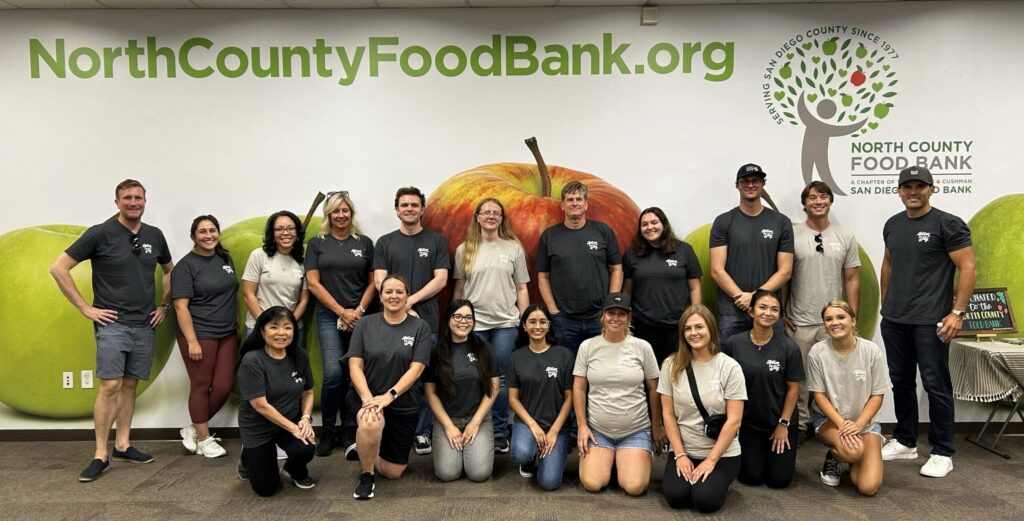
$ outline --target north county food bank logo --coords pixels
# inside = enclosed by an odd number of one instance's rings
[[[812,28],[791,37],[775,50],[765,69],[762,96],[768,113],[778,125],[788,124],[805,127],[801,153],[801,168],[805,185],[812,181],[814,171],[838,195],[847,195],[834,180],[828,155],[830,139],[847,136],[859,138],[877,129],[893,108],[898,80],[892,62],[900,56],[892,44],[869,30],[853,26],[833,25]]]

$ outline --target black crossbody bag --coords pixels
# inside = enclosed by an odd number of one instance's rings
[[[687,376],[692,396],[698,410],[704,421],[704,434],[710,438],[717,439],[727,419],[727,414],[721,414],[709,415],[702,403],[697,386],[692,365],[689,365],[686,370]]]

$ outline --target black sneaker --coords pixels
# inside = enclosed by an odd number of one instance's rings
[[[432,450],[432,446],[431,442],[430,437],[423,435],[416,435],[415,439],[414,448],[416,454],[420,455],[424,455],[431,454]]]
[[[79,480],[81,482],[91,482],[98,478],[109,466],[109,461],[105,461],[100,459],[93,459],[85,469],[80,473]]]
[[[536,465],[533,461],[528,464],[519,466],[519,473],[522,477],[527,478],[531,478],[535,475],[536,469]]]
[[[331,455],[335,446],[335,433],[334,429],[323,429],[323,430],[316,446],[315,453],[317,457],[325,457]]]
[[[239,479],[244,481],[248,479],[248,473],[240,457],[237,466],[237,474]]]
[[[840,462],[834,458],[831,450],[826,453],[826,456],[820,472],[820,478],[821,482],[829,486],[835,487],[840,484],[842,473],[842,467]]]
[[[151,455],[138,450],[132,446],[130,446],[124,451],[113,450],[111,457],[112,460],[144,464],[152,462],[155,458]]]
[[[359,456],[356,445],[356,429],[352,427],[341,428],[340,441],[339,446],[343,449],[344,453],[345,459],[349,461],[359,461]]]
[[[313,489],[316,485],[316,481],[314,480],[307,474],[307,476],[301,479],[297,479],[291,476],[286,470],[282,470],[282,474],[286,477],[291,480],[296,487],[302,489]]]
[[[494,452],[497,454],[504,454],[510,452],[510,446],[508,438],[503,437],[501,438],[496,438],[494,441]]]
[[[375,480],[375,475],[363,471],[360,476],[359,482],[353,494],[353,497],[358,500],[368,500],[374,498]]]

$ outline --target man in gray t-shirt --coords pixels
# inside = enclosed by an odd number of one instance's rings
[[[906,209],[887,220],[883,229],[885,252],[881,269],[882,322],[880,326],[893,388],[894,407],[897,423],[892,440],[882,448],[883,460],[916,459],[918,423],[917,372],[920,367],[921,380],[929,402],[929,426],[928,441],[932,448],[931,456],[920,472],[927,477],[944,477],[953,469],[954,405],[948,359],[949,343],[959,333],[976,277],[970,230],[962,219],[931,206],[930,199],[935,190],[928,168],[914,166],[901,170],[898,180],[898,194]],[[960,278],[954,287],[954,276],[958,270]]]
[[[107,442],[115,418],[118,425],[112,458],[146,464],[154,458],[132,447],[129,436],[138,379],[148,379],[153,353],[153,330],[164,321],[170,308],[170,273],[173,267],[172,258],[161,230],[141,222],[146,203],[145,189],[138,181],[127,179],[115,188],[115,201],[119,215],[89,229],[56,259],[49,271],[63,294],[85,317],[93,322],[97,347],[97,375],[100,385],[93,411],[96,439],[94,458],[80,475],[79,481],[93,481],[110,465]],[[84,260],[91,260],[94,301],[91,305],[85,302],[71,274],[71,270]],[[161,306],[155,306],[154,269],[159,264],[163,271]]]
[[[853,233],[830,221],[830,209],[834,200],[831,188],[821,181],[814,181],[807,185],[801,194],[801,203],[807,216],[805,222],[794,225],[794,259],[792,276],[789,285],[785,322],[786,332],[799,347],[806,368],[809,350],[814,344],[827,338],[821,315],[822,307],[830,301],[845,298],[856,314],[859,304],[859,247]],[[809,423],[807,382],[802,380],[798,400],[799,424],[803,426]]]
[[[752,328],[752,320],[748,314],[753,292],[760,288],[778,294],[789,279],[793,261],[793,235],[792,224],[786,216],[763,206],[761,201],[766,174],[757,164],[745,164],[738,169],[735,185],[740,195],[740,204],[735,208],[716,217],[709,235],[711,275],[718,286],[717,302],[719,323],[719,338],[723,339]],[[776,327],[776,334],[782,334],[781,320]]]

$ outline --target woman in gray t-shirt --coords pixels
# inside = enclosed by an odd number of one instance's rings
[[[882,438],[877,416],[883,402],[884,393],[891,388],[885,354],[878,346],[867,340],[855,336],[856,316],[848,303],[836,300],[828,303],[821,312],[826,332],[831,338],[815,344],[808,355],[808,390],[814,395],[810,414],[818,437],[829,448],[820,475],[822,482],[831,486],[839,486],[842,469],[841,463],[849,463],[851,476],[861,495],[875,496],[883,480]]]

